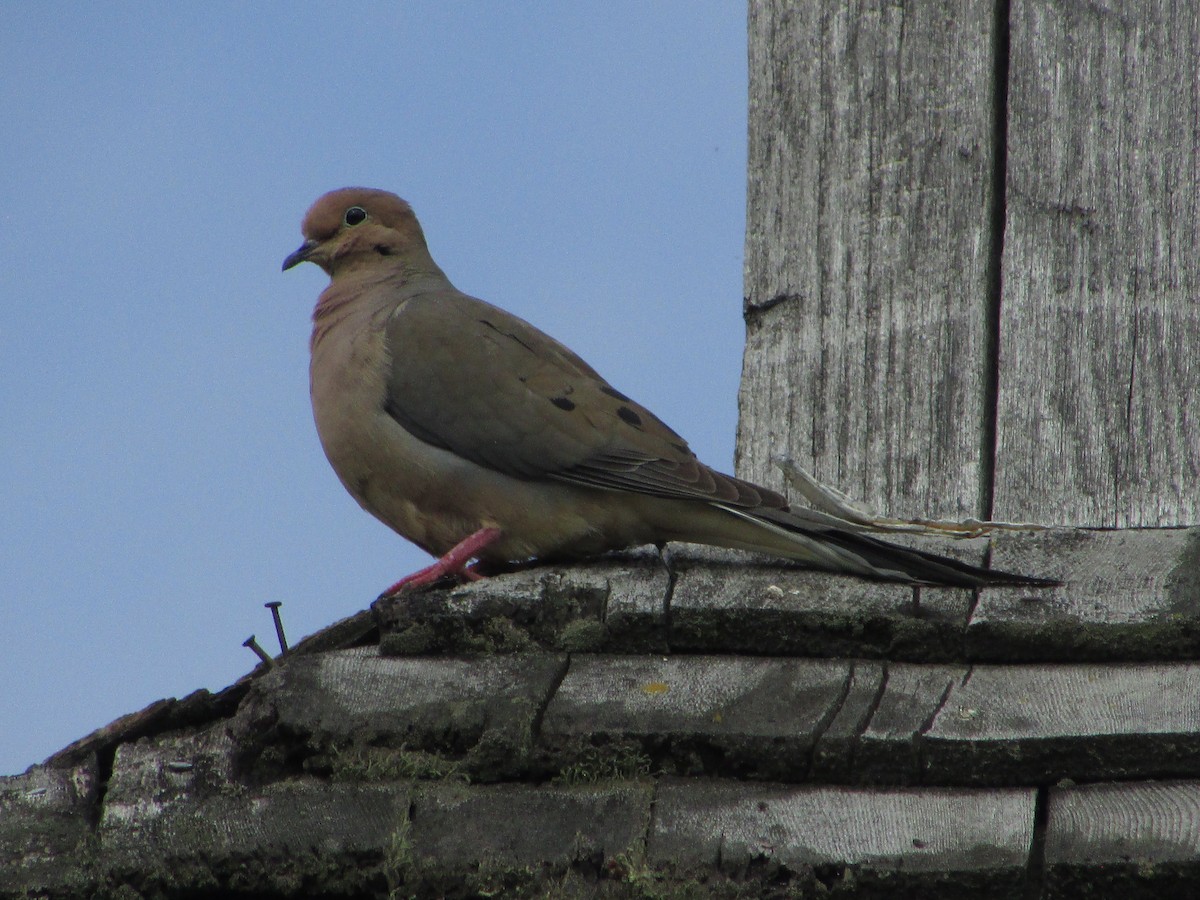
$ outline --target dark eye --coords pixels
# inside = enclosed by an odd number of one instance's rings
[[[354,226],[364,221],[368,217],[366,212],[362,207],[355,206],[347,209],[344,215],[344,223],[348,226]]]

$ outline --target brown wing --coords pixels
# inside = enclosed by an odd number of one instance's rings
[[[415,296],[390,317],[386,334],[391,361],[386,409],[397,422],[421,439],[481,465],[525,480],[556,479],[595,487],[680,498],[715,501],[737,506],[785,508],[786,502],[780,495],[711,470],[697,459],[684,440],[650,412],[610,386],[599,374],[569,349],[522,320],[494,306],[449,289]]]

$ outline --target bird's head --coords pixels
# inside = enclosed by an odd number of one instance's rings
[[[393,257],[396,264],[418,266],[430,260],[423,232],[409,204],[398,196],[382,190],[352,187],[332,191],[319,198],[308,211],[302,223],[303,244],[285,259],[281,268],[285,271],[305,261],[315,262],[331,276],[340,270]]]

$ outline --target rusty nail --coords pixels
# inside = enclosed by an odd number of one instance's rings
[[[257,641],[255,636],[251,635],[242,645],[252,650],[263,662],[269,666],[274,666],[274,661],[271,657],[261,646]]]
[[[264,604],[266,608],[270,609],[273,617],[274,625],[278,641],[281,651],[281,655],[287,655],[289,648],[285,636],[280,612],[279,610],[282,604],[280,601],[271,601]]]

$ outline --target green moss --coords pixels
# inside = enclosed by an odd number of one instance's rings
[[[531,897],[538,893],[542,872],[540,867],[507,864],[490,856],[481,861],[475,871],[467,874],[464,880],[466,889],[481,897]]]
[[[380,640],[380,653],[385,656],[412,656],[425,654],[436,648],[437,639],[433,629],[424,624],[413,624],[402,631],[383,634]]]
[[[562,649],[569,652],[593,652],[599,650],[605,645],[607,638],[607,629],[602,622],[590,619],[577,619],[564,626],[559,637],[559,643]]]
[[[827,891],[806,872],[795,878],[787,875],[777,879],[750,877],[743,880],[730,878],[720,873],[692,874],[653,867],[648,864],[639,850],[631,850],[606,860],[596,895],[624,900],[760,900],[765,897],[781,900],[806,900],[827,895]]]
[[[340,781],[386,781],[391,780],[468,781],[469,777],[458,760],[451,760],[426,751],[409,749],[405,747],[394,748],[357,745],[335,750],[330,759],[332,779]]]
[[[411,837],[411,822],[407,810],[390,837],[384,853],[383,869],[389,891],[389,900],[396,900],[408,896],[402,887],[414,865],[414,855]]]
[[[553,781],[565,785],[589,784],[616,779],[628,780],[648,776],[652,767],[652,760],[638,749],[626,745],[586,748],[575,761],[563,767]]]
[[[484,652],[503,653],[513,653],[537,649],[537,644],[526,631],[516,626],[510,618],[500,616],[487,619],[478,637],[479,649]]]
[[[485,731],[467,754],[466,763],[475,781],[486,782],[508,780],[520,776],[526,771],[531,750],[532,737],[527,727],[518,727]],[[522,707],[533,705],[524,700],[514,700],[510,705],[509,722],[524,723],[532,720],[533,710],[522,710]]]

